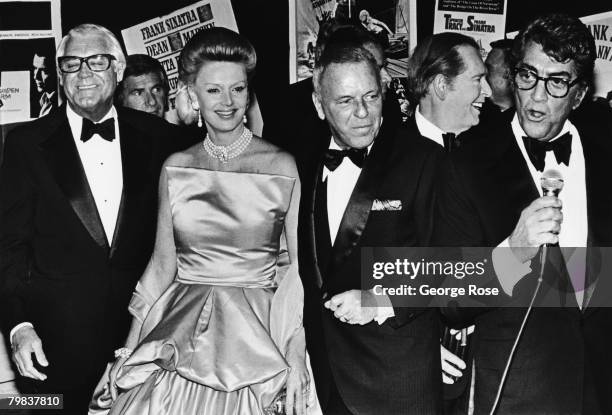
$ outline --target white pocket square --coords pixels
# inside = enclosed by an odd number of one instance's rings
[[[402,210],[402,204],[401,200],[384,200],[374,199],[372,206],[372,211],[398,211]]]

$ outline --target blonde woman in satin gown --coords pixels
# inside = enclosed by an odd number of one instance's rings
[[[129,308],[134,317],[126,347],[133,350],[130,357],[117,359],[110,372],[110,384],[101,396],[94,396],[94,406],[105,407],[112,401],[111,414],[249,414],[263,414],[285,388],[288,413],[309,414],[318,411],[307,360],[302,322],[303,292],[297,269],[297,223],[300,188],[298,174],[291,156],[251,134],[243,124],[243,116],[248,106],[248,76],[255,67],[255,51],[245,38],[227,29],[215,28],[197,33],[183,49],[179,65],[181,78],[187,85],[192,102],[209,132],[204,142],[170,157],[165,163],[160,179],[160,202],[155,250],[146,270],[138,283]]]

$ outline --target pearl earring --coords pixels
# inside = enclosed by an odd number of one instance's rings
[[[198,108],[198,122],[197,124],[200,129],[203,125],[203,122],[201,112]]]
[[[244,115],[243,116],[243,124],[245,124],[246,126],[247,122],[247,118],[246,114]]]

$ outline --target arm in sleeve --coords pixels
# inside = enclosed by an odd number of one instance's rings
[[[6,333],[21,323],[28,321],[26,308],[29,286],[29,279],[32,260],[31,243],[34,232],[34,216],[36,199],[34,187],[27,166],[27,158],[24,150],[23,137],[19,137],[12,134],[6,141],[4,156],[4,161],[0,169],[0,314],[3,328]]]

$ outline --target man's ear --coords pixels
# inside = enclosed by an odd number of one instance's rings
[[[434,78],[429,87],[431,93],[436,96],[441,100],[445,99],[448,93],[449,86],[447,78],[441,74],[437,74]]]
[[[321,120],[325,120],[325,113],[324,113],[322,104],[320,94],[316,92],[312,92],[312,100],[318,115]]]
[[[584,85],[576,94],[574,98],[574,102],[572,104],[572,110],[574,110],[579,107],[579,106],[587,94],[587,93],[589,89],[588,85]]]

